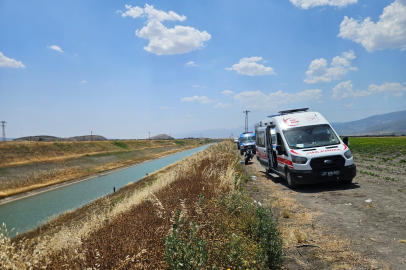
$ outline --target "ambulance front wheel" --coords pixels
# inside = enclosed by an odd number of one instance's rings
[[[286,177],[287,183],[289,187],[289,188],[294,189],[298,188],[300,186],[298,185],[294,182],[293,181],[291,177],[291,173],[290,173],[289,169],[286,169]]]

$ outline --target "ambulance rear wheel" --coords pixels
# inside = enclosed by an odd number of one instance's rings
[[[244,153],[244,151],[242,150],[240,150],[240,154],[243,155]]]
[[[287,183],[289,187],[289,188],[294,189],[298,188],[300,186],[295,183],[293,181],[291,177],[291,174],[289,170],[290,169],[286,169],[286,177]]]

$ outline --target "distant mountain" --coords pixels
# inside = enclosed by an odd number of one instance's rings
[[[13,139],[13,141],[103,141],[108,140],[104,137],[99,135],[87,135],[70,137],[64,138],[46,135],[38,135],[34,136],[29,136]]]
[[[406,109],[405,111],[401,111],[373,116],[358,120],[345,123],[330,123],[339,135],[359,135],[376,134],[374,135],[383,134],[406,134]]]
[[[152,140],[170,140],[174,139],[174,138],[166,134],[161,134],[157,135],[149,138]]]
[[[406,110],[402,111],[372,116],[359,120],[343,123],[330,123],[340,136],[345,135],[369,135],[390,134],[394,133],[398,135],[402,134],[406,134]],[[200,130],[187,133],[180,133],[173,136],[177,138],[193,137],[197,138],[199,137],[214,138],[230,138],[231,134],[233,134],[234,139],[244,132],[244,126],[232,129],[220,129]],[[251,125],[248,130],[250,131],[254,131],[254,125]]]

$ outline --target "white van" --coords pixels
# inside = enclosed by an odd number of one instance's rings
[[[256,137],[256,155],[261,165],[265,168],[267,173],[276,176],[275,174],[286,178],[289,187],[293,189],[302,184],[312,184],[326,181],[337,180],[346,183],[351,183],[356,174],[356,165],[354,164],[353,157],[347,145],[343,143],[340,138],[324,117],[319,112],[307,112],[308,108],[280,111],[278,115],[268,116],[268,118],[260,122],[255,131]]]

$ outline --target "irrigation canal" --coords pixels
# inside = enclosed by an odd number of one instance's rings
[[[210,145],[205,145],[200,147],[188,150],[175,154],[143,163],[115,172],[73,184],[8,203],[0,206],[0,224],[5,223],[9,232],[13,228],[15,229],[8,235],[11,237],[15,236],[17,232],[22,233],[35,228],[42,224],[51,218],[70,210],[74,210],[96,199],[113,192],[113,186],[117,190],[130,182],[135,182],[144,177],[147,173],[151,173],[169,165],[184,158],[206,149]]]

